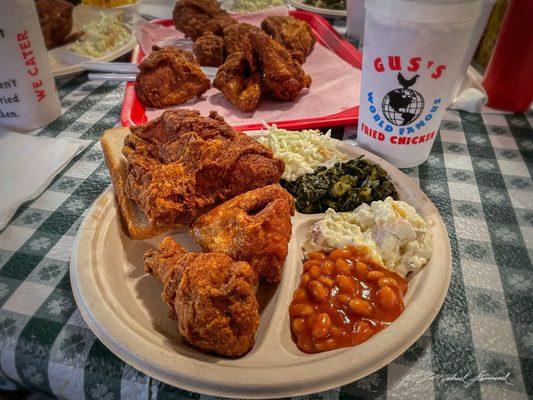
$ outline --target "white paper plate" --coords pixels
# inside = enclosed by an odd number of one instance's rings
[[[341,10],[322,8],[312,6],[308,4],[304,3],[304,1],[298,0],[287,0],[287,3],[298,9],[312,12],[316,13],[328,18],[338,19],[342,18],[346,18],[347,14],[347,10]]]
[[[74,295],[81,313],[89,326],[103,343],[121,359],[145,373],[169,384],[188,390],[212,395],[251,398],[283,397],[307,394],[343,385],[365,376],[386,365],[401,354],[423,334],[435,317],[445,298],[451,274],[451,250],[445,227],[434,205],[412,180],[391,165],[376,156],[354,146],[340,142],[338,148],[351,156],[365,155],[371,162],[380,164],[390,175],[398,190],[401,199],[414,206],[430,227],[434,240],[434,250],[429,264],[409,282],[405,311],[391,326],[360,345],[317,354],[306,354],[298,350],[291,337],[288,308],[302,269],[300,245],[306,233],[313,223],[321,218],[320,214],[310,215],[296,214],[293,220],[293,233],[281,283],[277,285],[261,283],[258,290],[261,319],[254,348],[242,358],[228,359],[202,353],[184,344],[176,330],[176,322],[167,318],[168,310],[160,297],[162,284],[143,270],[143,255],[146,250],[157,245],[165,235],[143,241],[135,241],[128,238],[122,228],[113,190],[109,189],[98,198],[79,229],[71,258],[70,272]],[[171,235],[189,250],[198,251],[198,247],[186,232],[178,232]]]
[[[69,50],[70,44],[58,47],[48,51],[51,70],[54,77],[63,77],[86,71],[81,65],[82,62],[103,62],[112,61],[126,54],[132,50],[137,43],[136,37],[130,25],[122,24],[130,33],[129,39],[125,44],[98,57],[90,57],[77,54]],[[122,15],[124,11],[120,9],[101,9],[101,8],[79,5],[74,8],[73,19],[73,32],[83,30],[83,25],[96,18],[99,18],[100,13],[112,15]]]

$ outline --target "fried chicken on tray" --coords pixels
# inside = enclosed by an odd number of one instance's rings
[[[207,22],[202,32],[210,32],[218,36],[223,37],[223,33],[226,27],[234,25],[239,23],[234,19],[228,15],[218,15]]]
[[[237,24],[224,29],[225,52],[236,50],[241,51],[232,52],[218,69],[213,86],[220,90],[229,101],[242,110],[248,112],[256,109],[263,94],[268,94],[275,99],[285,101],[294,101],[303,89],[309,87],[311,83],[311,77],[306,75],[299,62],[295,60],[287,49],[257,28],[247,24]]]
[[[261,32],[261,30],[257,27],[247,23],[239,23],[225,28],[223,32],[224,42],[224,48],[225,56],[227,57],[231,54],[237,52],[245,52],[250,51],[252,47],[248,37],[249,37],[250,33],[257,32]]]
[[[222,38],[210,32],[206,32],[193,43],[193,53],[199,64],[203,66],[218,67],[224,62],[224,43]]]
[[[262,86],[273,98],[283,101],[294,101],[301,91],[305,88],[309,88],[311,84],[311,77],[306,75],[299,62],[293,58],[286,48],[262,32],[254,33],[249,35],[250,40],[259,60],[263,73]]]
[[[191,227],[191,233],[193,237],[200,245],[204,251],[222,253],[227,255],[236,260],[247,261],[260,277],[272,283],[280,282],[282,275],[282,270],[288,251],[288,243],[290,239],[292,228],[291,215],[294,215],[294,199],[290,194],[278,185],[271,185],[246,192],[220,205],[197,219]]]
[[[139,66],[140,71],[137,76],[135,89],[138,97],[143,104],[153,107],[165,107],[180,104],[196,96],[200,96],[210,88],[210,82],[203,72],[200,66],[191,52],[177,48],[169,47],[159,48],[154,46],[154,51],[141,62]]]
[[[189,224],[208,209],[244,192],[278,182],[284,170],[284,164],[282,160],[274,158],[272,151],[245,134],[234,130],[215,112],[211,112],[209,117],[202,117],[198,111],[182,109],[165,111],[161,116],[143,126],[131,127],[131,134],[126,137],[122,151],[128,162],[128,172],[124,187],[125,196],[139,205],[150,221],[171,228]]]
[[[255,296],[254,289],[257,284],[257,275],[247,262],[233,261],[229,256],[218,253],[189,253],[171,238],[167,238],[162,241],[157,250],[148,250],[145,254],[145,269],[164,284],[162,298],[169,310],[169,317],[177,321],[179,333],[193,346],[204,352],[212,352],[229,357],[236,357],[245,354],[254,346],[255,334],[259,324],[258,303]]]
[[[230,55],[227,59],[224,64],[219,67],[215,78],[213,82],[213,86],[221,91],[228,100],[242,110],[248,112],[255,110],[257,107],[261,98],[261,73],[255,67],[254,62],[250,60],[252,56],[248,52],[248,56],[242,52],[237,52]]]
[[[222,9],[216,0],[178,0],[173,11],[173,20],[176,28],[194,41],[206,31],[210,31],[220,35],[225,27],[237,22],[230,17],[226,11]]]
[[[316,38],[311,28],[305,21],[289,16],[269,16],[262,21],[261,28],[271,36],[275,40],[287,48],[291,52],[292,56],[302,64],[305,60],[312,50],[316,42]]]
[[[266,18],[261,25],[261,29],[248,23],[239,23],[228,15],[215,0],[179,0],[174,8],[173,17],[176,28],[194,40],[193,51],[200,65],[218,67],[217,74],[213,85],[221,91],[227,100],[243,111],[250,112],[257,108],[264,94],[281,101],[295,101],[302,90],[311,86],[311,77],[304,72],[301,65],[314,46],[316,39],[309,25],[304,21],[288,16],[274,16]]]

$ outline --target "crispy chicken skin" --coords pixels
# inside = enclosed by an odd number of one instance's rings
[[[180,104],[196,96],[200,96],[210,88],[210,81],[202,71],[200,66],[190,51],[169,47],[159,48],[154,46],[154,51],[140,63],[135,88],[137,95],[142,103],[148,106],[160,108]]]
[[[218,206],[209,212],[201,216],[191,227],[191,233],[193,237],[200,245],[204,251],[221,253],[226,254],[236,260],[247,261],[254,269],[259,277],[273,283],[280,282],[282,275],[282,270],[288,251],[288,245],[291,235],[292,226],[291,217],[294,213],[294,199],[290,194],[278,185],[270,185],[265,187],[246,192]]]
[[[37,11],[42,32],[44,37],[46,48],[51,49],[64,43],[64,42],[71,33],[73,26],[73,5],[65,0],[36,0],[35,4]]]
[[[236,20],[231,17],[227,15],[219,15],[209,20],[206,24],[202,32],[210,32],[218,36],[223,36],[223,32],[225,28],[231,25],[238,24]]]
[[[223,26],[227,26],[229,17],[226,11],[221,9],[219,3],[215,0],[178,0],[173,11],[173,19],[175,27],[193,40],[195,40],[204,33],[209,22],[216,17],[227,17],[224,21],[213,22],[211,29],[223,29]]]
[[[302,89],[311,87],[311,77],[306,75],[299,62],[294,59],[286,48],[262,32],[257,33],[255,32],[248,35],[262,67],[263,75],[263,89],[267,91],[270,96],[278,100],[285,101],[294,101]]]
[[[213,82],[213,86],[221,91],[228,100],[240,109],[247,112],[255,110],[259,103],[261,96],[261,73],[255,70],[248,57],[242,52],[237,52],[230,55],[223,64],[219,67],[215,78]]]
[[[193,43],[193,52],[199,64],[203,66],[219,67],[224,61],[223,39],[210,32],[206,32]]]
[[[261,30],[257,27],[247,23],[239,23],[226,27],[223,32],[224,40],[224,46],[225,56],[227,57],[231,54],[237,52],[249,52],[252,47],[250,42],[248,38],[251,32],[261,32]]]
[[[309,25],[305,21],[289,16],[269,16],[262,21],[261,28],[271,36],[275,40],[286,47],[299,62],[303,63],[312,50],[316,42],[316,38]]]
[[[145,125],[131,128],[131,134],[126,137],[122,152],[128,160],[128,172],[124,187],[124,192],[127,198],[137,203],[151,221],[164,226],[177,226],[189,224],[209,208],[225,201],[246,191],[278,182],[284,170],[284,164],[282,160],[274,158],[272,151],[245,134],[234,130],[215,112],[211,112],[209,117],[204,117],[197,111],[179,109],[165,111],[161,116]]]
[[[157,250],[148,250],[145,254],[145,270],[164,284],[162,298],[169,309],[169,317],[177,321],[178,331],[191,345],[204,352],[212,352],[228,357],[237,357],[246,353],[254,346],[255,334],[259,324],[258,304],[253,290],[258,280],[254,271],[247,262],[235,262],[229,256],[218,253],[189,253],[171,238],[167,237],[162,241]]]

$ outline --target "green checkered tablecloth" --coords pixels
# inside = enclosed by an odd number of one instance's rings
[[[420,167],[406,171],[434,201],[447,226],[453,253],[453,272],[449,292],[441,312],[426,333],[406,352],[386,367],[365,378],[342,387],[307,397],[330,399],[374,398],[429,399],[524,399],[533,394],[533,278],[531,262],[533,253],[533,115],[486,115],[447,112],[429,160]],[[59,90],[65,112],[60,118],[35,134],[51,137],[73,137],[91,140],[93,144],[69,164],[42,195],[22,207],[0,235],[0,390],[32,390],[63,399],[88,399],[95,400],[200,398],[204,396],[168,386],[137,371],[117,358],[97,339],[84,322],[73,299],[69,278],[69,259],[76,230],[93,201],[111,184],[98,140],[104,130],[117,124],[124,89],[122,84],[91,82],[80,76],[62,85]],[[334,134],[350,141],[352,129],[335,129]]]

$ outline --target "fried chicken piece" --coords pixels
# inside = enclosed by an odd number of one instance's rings
[[[173,19],[175,27],[193,40],[195,40],[203,34],[206,28],[206,24],[212,19],[219,16],[225,16],[230,18],[225,10],[221,9],[217,0],[178,0],[173,11]]]
[[[235,262],[227,255],[216,253],[189,253],[171,238],[167,237],[160,244],[158,250],[148,250],[145,254],[145,270],[163,283],[164,287],[161,297],[169,309],[169,318],[176,320],[179,333],[194,347],[204,352],[212,352],[228,357],[237,357],[246,353],[253,347],[259,322],[258,303],[255,296],[254,289],[257,284],[256,274],[247,262]]]
[[[210,88],[210,82],[191,52],[177,48],[169,47],[159,48],[154,46],[154,51],[140,63],[135,88],[137,95],[142,103],[148,106],[160,108],[180,104],[196,96],[200,96]]]
[[[47,49],[51,49],[63,44],[71,33],[73,26],[73,5],[65,0],[36,0],[35,3],[45,43]]]
[[[219,67],[224,61],[224,55],[223,40],[221,37],[217,36],[210,32],[206,32],[193,43],[193,52],[199,64],[203,66]]]
[[[220,205],[200,217],[191,227],[191,233],[196,242],[207,252],[213,252],[226,254],[236,260],[247,261],[257,273],[259,277],[273,283],[280,282],[282,275],[282,270],[288,251],[288,244],[290,240],[292,227],[291,217],[294,213],[294,199],[290,194],[278,185],[270,185],[265,187],[246,192]]]
[[[203,32],[210,32],[218,36],[222,37],[224,29],[229,26],[233,25],[238,24],[238,21],[228,15],[218,15],[207,22]]]
[[[237,24],[231,25],[225,28],[223,32],[224,40],[224,48],[225,56],[227,57],[231,54],[237,52],[241,52],[248,53],[252,48],[249,38],[250,33],[255,32],[261,32],[261,30],[257,27],[247,23],[239,23]]]
[[[255,110],[259,103],[261,96],[261,73],[255,70],[248,57],[242,52],[237,52],[229,55],[224,64],[219,67],[215,78],[213,82],[213,86],[220,90],[228,100],[242,110],[248,112]]]
[[[278,182],[284,170],[284,164],[282,160],[274,158],[271,150],[245,134],[234,130],[215,112],[211,112],[209,117],[202,117],[198,111],[182,109],[166,111],[159,117],[142,126],[132,127],[131,134],[126,137],[123,152],[128,162],[128,172],[124,187],[125,196],[139,205],[149,219],[156,224],[171,227],[189,224],[209,208],[225,201],[246,191]]]
[[[275,40],[286,47],[291,53],[294,58],[303,63],[312,50],[316,42],[316,38],[309,25],[305,21],[289,16],[269,16],[262,21],[261,28],[271,36]]]
[[[265,90],[275,99],[285,101],[294,101],[302,89],[311,87],[311,77],[306,75],[299,62],[294,59],[286,48],[262,32],[257,33],[255,32],[248,36],[254,49],[257,54],[262,67],[263,75],[262,83]]]

